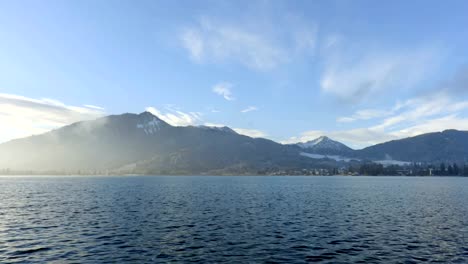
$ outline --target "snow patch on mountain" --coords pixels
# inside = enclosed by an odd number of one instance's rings
[[[346,150],[344,151],[350,150],[347,146],[339,142],[333,140],[325,136],[322,136],[318,138],[304,143],[297,143],[298,146],[304,149],[323,150],[341,151]]]
[[[151,135],[155,133],[161,129],[161,122],[158,118],[154,117],[153,118],[145,123],[141,123],[137,124],[137,128],[139,129],[143,129],[146,135]]]

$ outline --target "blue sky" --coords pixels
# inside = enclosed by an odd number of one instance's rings
[[[80,120],[95,118],[102,115],[149,110],[174,125],[226,125],[243,134],[265,137],[284,143],[311,140],[323,134],[357,148],[394,139],[451,128],[468,130],[468,23],[467,1],[287,1],[46,1],[0,1],[0,142],[43,132]]]

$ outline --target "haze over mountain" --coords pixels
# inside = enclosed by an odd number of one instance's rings
[[[110,170],[124,173],[187,174],[196,174],[208,172],[233,170],[241,173],[244,169],[251,172],[268,168],[287,168],[310,167],[314,161],[300,155],[296,150],[269,140],[260,138],[252,138],[239,134],[227,127],[196,127],[192,126],[180,127],[171,126],[149,112],[138,114],[127,114],[110,116],[91,121],[80,122],[40,135],[11,141],[0,145],[0,168],[8,168],[12,170],[55,171],[78,171]]]
[[[108,171],[112,173],[164,174],[261,174],[281,170],[298,170],[314,168],[330,168],[344,166],[350,161],[367,160],[391,160],[413,162],[467,161],[468,153],[468,132],[449,130],[439,133],[432,133],[410,138],[380,144],[360,150],[354,150],[341,143],[324,136],[308,142],[294,145],[283,145],[267,139],[244,136],[227,127],[189,126],[172,126],[147,111],[140,114],[126,114],[109,116],[91,121],[78,122],[44,134],[11,141],[0,145],[0,169],[23,171],[87,172]]]

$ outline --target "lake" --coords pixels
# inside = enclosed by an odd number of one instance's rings
[[[468,178],[436,177],[256,177],[171,176],[84,177],[0,176],[0,263],[123,263],[193,262],[212,263],[226,262],[245,263],[259,263],[270,262],[299,263],[310,262],[348,263],[441,262],[468,263]]]

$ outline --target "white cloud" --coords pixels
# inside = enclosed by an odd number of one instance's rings
[[[165,107],[163,111],[161,111],[154,107],[147,107],[145,110],[155,115],[162,120],[169,124],[173,126],[185,126],[194,125],[198,124],[201,120],[201,113],[197,112],[184,112],[172,107]]]
[[[348,122],[362,120],[367,120],[373,118],[384,118],[377,121],[377,124],[369,127],[337,131],[329,131],[315,130],[303,132],[300,136],[287,139],[282,143],[292,143],[309,141],[323,135],[326,135],[355,148],[360,148],[391,140],[414,136],[426,133],[440,131],[448,129],[468,130],[468,118],[459,117],[462,112],[468,110],[468,101],[458,101],[443,92],[427,96],[410,99],[402,103],[397,103],[391,110],[370,110],[370,109],[358,111],[350,117],[345,117],[338,119],[343,122]]]
[[[258,109],[258,108],[254,106],[250,106],[246,108],[242,110],[241,109],[241,113],[247,113],[253,111],[257,111]]]
[[[183,46],[189,51],[191,58],[195,60],[196,61],[201,61],[203,58],[204,46],[204,42],[203,40],[200,32],[194,29],[188,29],[182,34],[181,38]]]
[[[233,128],[233,130],[239,134],[245,135],[254,138],[263,138],[268,136],[266,133],[260,130],[253,129],[237,128]]]
[[[268,136],[269,135],[260,130],[254,129],[236,128],[232,128],[235,132],[239,134],[248,136],[254,138],[263,138]],[[227,125],[222,124],[210,123],[206,123],[203,125],[211,127],[224,127]]]
[[[341,117],[337,119],[337,122],[344,122],[344,123],[348,122],[352,122],[360,120],[368,120],[380,117],[382,117],[390,115],[391,113],[390,111],[386,111],[375,109],[365,109],[357,111],[351,116],[349,117]]]
[[[174,126],[178,126],[199,125],[203,121],[201,117],[202,115],[201,113],[191,112],[186,113],[179,110],[177,110],[172,107],[166,107],[164,112],[157,109],[153,107],[147,107],[146,111],[150,112],[157,116],[161,119],[170,124]],[[248,136],[255,138],[261,137],[265,137],[268,135],[260,130],[253,129],[237,128],[232,128],[236,133]],[[204,122],[203,125],[210,127],[224,127],[227,125],[218,123]]]
[[[204,123],[204,126],[213,127],[224,127],[227,125],[216,123],[212,123],[206,122],[208,123]]]
[[[61,127],[78,121],[95,119],[105,114],[103,110],[88,106],[80,107],[67,105],[57,100],[45,98],[39,99],[30,98],[22,96],[10,94],[0,94],[0,142],[23,137],[44,133],[53,129]]]
[[[383,131],[375,129],[369,128],[359,128],[357,129],[353,129],[341,131],[331,131],[315,130],[303,132],[300,136],[296,137],[292,137],[286,140],[281,141],[281,143],[286,144],[290,144],[300,142],[306,142],[317,138],[325,135],[333,139],[341,142],[353,148],[360,148],[394,139],[396,139],[396,137],[388,134]]]
[[[198,62],[211,61],[217,62],[226,61],[236,61],[250,68],[260,70],[268,70],[287,60],[283,50],[277,46],[265,36],[257,32],[253,32],[233,25],[227,25],[220,23],[212,23],[209,19],[204,19],[198,25],[188,28],[182,32],[181,39],[184,47],[189,51],[191,58]]]
[[[388,51],[370,52],[360,56],[353,53],[360,53],[357,51],[350,52],[354,54],[348,56],[344,55],[338,51],[325,55],[325,69],[320,81],[320,85],[323,92],[334,95],[343,101],[355,103],[365,101],[371,95],[411,87],[423,79],[426,74],[434,68],[438,60],[438,52],[432,49],[419,48],[415,51]]]
[[[448,115],[438,118],[427,120],[416,125],[389,133],[397,138],[402,138],[415,136],[426,133],[441,131],[448,129],[468,130],[468,118],[463,118],[459,117],[455,114]]]
[[[212,90],[215,93],[224,97],[224,99],[228,100],[229,101],[235,100],[235,99],[232,95],[231,89],[233,85],[231,83],[227,82],[223,82],[215,85]]]
[[[439,93],[428,96],[410,99],[402,103],[395,105],[393,112],[392,110],[393,115],[383,120],[380,124],[374,127],[378,129],[390,129],[397,126],[407,126],[416,123],[426,122],[426,119],[431,118],[431,119],[439,117],[442,115],[455,114],[468,108],[468,101],[455,101],[454,99],[443,93]]]
[[[457,71],[452,78],[447,81],[444,82],[437,86],[432,90],[438,91],[447,95],[458,96],[462,95],[466,95],[468,92],[468,67],[465,66]]]
[[[85,107],[98,110],[106,110],[102,107],[93,105],[84,105]]]

